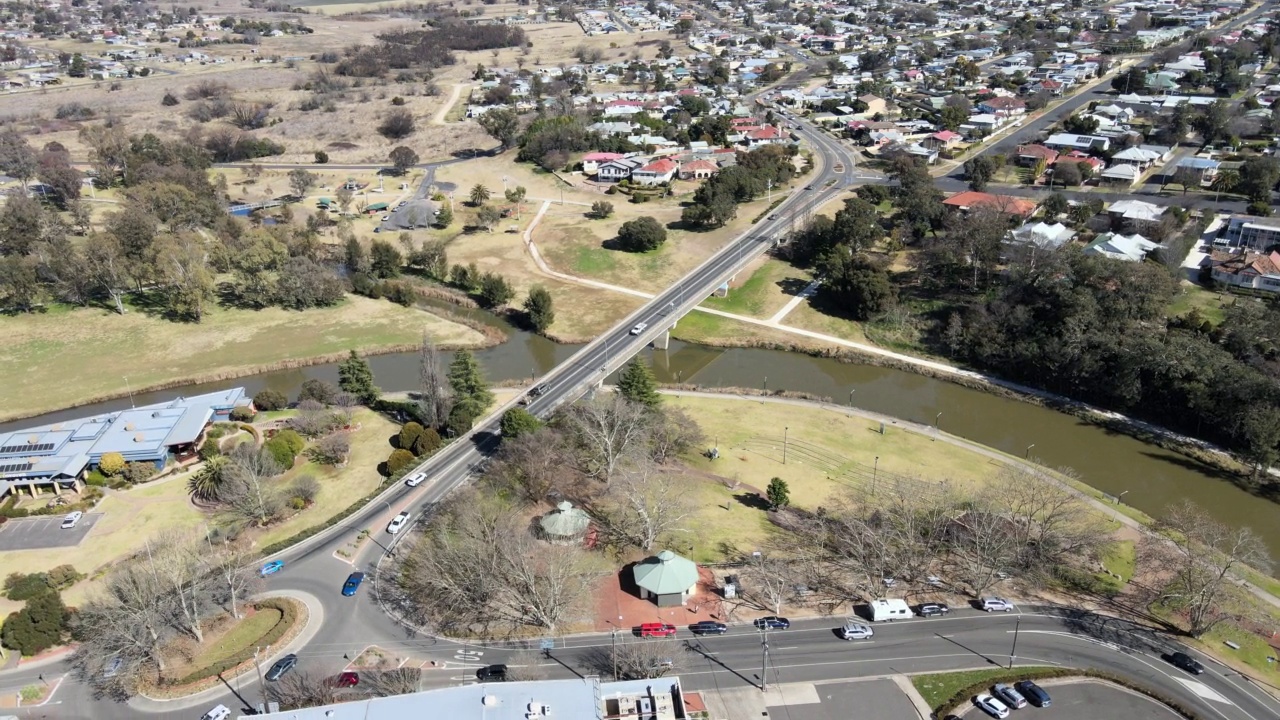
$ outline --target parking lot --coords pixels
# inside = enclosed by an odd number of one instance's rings
[[[84,515],[75,528],[63,530],[60,526],[65,516],[65,512],[56,515],[28,518],[12,519],[0,526],[0,552],[4,551],[25,550],[75,546],[80,544],[103,514],[91,513]]]
[[[1146,697],[1114,686],[1096,682],[1072,682],[1063,684],[1042,684],[1053,700],[1051,707],[1040,709],[1029,706],[1013,712],[1008,720],[1105,720],[1168,720],[1182,717],[1169,708]],[[971,705],[962,715],[965,720],[990,720],[990,716]]]
[[[812,685],[794,684],[793,692],[783,694],[785,705],[768,705],[769,717],[797,720],[844,720],[854,716],[862,720],[900,720],[919,717],[911,703],[892,679],[877,679],[865,681],[826,683]]]

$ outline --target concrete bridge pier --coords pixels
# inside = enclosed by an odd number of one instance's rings
[[[673,321],[670,327],[654,339],[653,344],[653,348],[666,351],[669,347],[671,336],[671,331],[675,329],[677,321]]]

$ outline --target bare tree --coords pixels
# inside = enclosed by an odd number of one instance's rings
[[[759,607],[779,614],[783,604],[796,596],[797,578],[792,561],[779,555],[770,553],[752,556],[742,570],[743,582],[743,596],[751,600]]]
[[[1019,555],[1018,537],[1015,523],[1005,515],[991,508],[975,507],[955,518],[948,527],[947,534],[951,549],[952,568],[958,578],[969,586],[974,595],[980,594],[994,585],[1008,569],[1012,568]]]
[[[985,492],[988,506],[1000,509],[1012,522],[1009,528],[1019,555],[1015,566],[1020,572],[1044,577],[1080,558],[1096,555],[1109,533],[1098,514],[1090,511],[1078,495],[1041,477],[1026,467],[1005,466]]]
[[[445,367],[441,363],[438,350],[425,332],[419,354],[419,396],[418,400],[420,411],[424,425],[428,427],[439,428],[445,424],[453,407],[453,395]]]
[[[384,697],[407,694],[417,692],[422,689],[422,672],[420,668],[405,667],[401,668],[382,669],[363,673],[360,679],[360,688],[371,696]]]
[[[652,415],[646,407],[630,401],[616,392],[587,401],[579,401],[570,408],[567,415],[568,424],[581,447],[580,463],[587,474],[609,483],[621,467],[644,451],[652,419]]]
[[[648,552],[663,537],[675,531],[684,530],[685,522],[695,510],[693,502],[682,490],[679,476],[661,472],[651,462],[639,462],[635,468],[621,473],[611,487],[607,499],[602,505],[602,514],[610,534],[621,544],[630,545]]]
[[[611,649],[609,654],[618,679],[647,679],[660,677],[677,670],[676,664],[682,657],[680,644],[673,637],[662,639],[643,639],[632,641],[618,641]]]
[[[661,464],[675,460],[681,455],[701,446],[705,441],[705,436],[697,422],[682,409],[677,407],[666,406],[660,409],[654,421],[649,438],[649,453],[654,462]]]
[[[524,433],[512,439],[504,439],[498,454],[486,473],[486,480],[514,491],[520,497],[531,502],[544,502],[554,495],[575,496],[582,477],[573,466],[574,450],[559,431],[549,427],[543,427],[531,433]]]
[[[170,612],[175,615],[175,624],[198,642],[204,642],[203,625],[204,611],[208,598],[210,569],[203,544],[180,531],[165,532],[153,540],[148,540],[145,550],[145,563],[159,581],[171,604]]]
[[[270,478],[280,474],[281,468],[271,455],[263,449],[247,444],[243,444],[236,447],[229,456],[227,466],[223,469],[224,481],[219,497],[231,510],[243,520],[260,525],[266,525],[278,515],[282,508],[281,500],[267,483]]]
[[[268,695],[272,701],[279,703],[281,710],[293,710],[335,703],[339,700],[335,685],[318,673],[306,671],[295,671],[285,675],[275,682],[268,685]]]
[[[1172,507],[1158,525],[1163,536],[1149,536],[1143,540],[1139,556],[1141,565],[1163,576],[1157,598],[1166,605],[1184,611],[1189,621],[1188,632],[1195,637],[1201,636],[1219,623],[1232,617],[1230,597],[1235,588],[1231,581],[1234,570],[1245,564],[1263,572],[1269,572],[1271,560],[1261,539],[1248,527],[1233,529],[1209,516],[1203,509],[1188,500]]]
[[[543,680],[547,678],[547,671],[540,661],[540,654],[533,650],[527,649],[514,653],[508,663],[508,668],[506,676],[508,681],[532,681]]]
[[[247,544],[239,542],[226,542],[216,546],[209,540],[211,571],[216,581],[213,593],[214,600],[225,605],[234,618],[241,617],[239,608],[241,600],[256,592],[261,585],[260,577],[250,567],[256,555]]]

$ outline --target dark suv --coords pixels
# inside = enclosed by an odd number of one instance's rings
[[[1167,655],[1167,660],[1173,665],[1179,668],[1195,675],[1199,675],[1204,672],[1204,668],[1202,664],[1187,654],[1182,652],[1175,652]]]
[[[724,634],[727,630],[726,624],[710,620],[703,620],[689,626],[689,630],[697,635],[708,635],[712,634],[719,635]]]
[[[506,680],[507,670],[506,664],[494,664],[479,669],[476,673],[477,679],[481,681],[496,681],[500,682]]]
[[[275,681],[291,670],[297,665],[298,659],[297,655],[291,653],[277,661],[268,671],[265,676],[266,681]]]
[[[942,616],[948,614],[950,610],[949,606],[944,603],[925,603],[920,606],[917,614],[922,617]]]

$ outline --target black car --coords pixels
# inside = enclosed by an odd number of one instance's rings
[[[505,681],[508,667],[504,664],[495,664],[478,669],[476,673],[477,679],[481,681]]]
[[[754,624],[757,628],[766,629],[788,629],[790,625],[789,619],[776,616],[767,616],[755,620]]]
[[[1168,661],[1173,665],[1195,675],[1201,675],[1204,671],[1204,666],[1199,662],[1185,653],[1181,652],[1174,652],[1167,656]]]
[[[1032,681],[1027,680],[1015,682],[1015,689],[1032,705],[1039,708],[1049,707],[1051,704],[1051,699],[1047,692]]]
[[[951,611],[949,607],[946,603],[925,603],[920,606],[917,614],[922,617],[942,616],[947,614]]]
[[[276,681],[295,667],[298,662],[298,656],[295,654],[289,654],[277,661],[268,671],[265,676],[266,681]]]
[[[696,635],[721,635],[727,632],[727,624],[709,620],[703,620],[689,626],[689,630]]]

